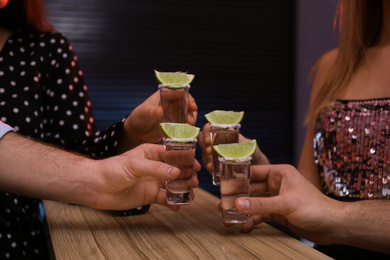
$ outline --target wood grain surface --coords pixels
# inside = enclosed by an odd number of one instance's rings
[[[86,207],[50,201],[44,201],[47,223],[56,260],[72,259],[228,259],[331,259],[301,242],[266,224],[259,225],[250,233],[241,233],[238,225],[228,228],[223,225],[221,215],[217,208],[220,199],[197,187],[195,200],[188,206],[182,206],[179,212],[175,213],[165,207],[152,205],[147,214],[132,216],[119,216],[108,211],[100,211]]]

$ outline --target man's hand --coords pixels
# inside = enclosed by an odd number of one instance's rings
[[[166,201],[165,181],[177,178],[180,174],[180,170],[168,164],[164,163],[164,146],[155,144],[144,144],[118,156],[99,161],[103,170],[103,178],[97,194],[96,200],[92,206],[96,208],[115,209],[128,209],[140,206],[154,203],[168,207],[175,211],[179,210],[179,206],[168,205]],[[194,172],[198,172],[201,168],[200,164],[195,160],[194,165]],[[199,183],[195,173],[193,179],[193,187],[197,187]]]

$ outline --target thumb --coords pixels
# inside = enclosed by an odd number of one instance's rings
[[[163,116],[163,109],[161,106],[152,104],[148,104],[144,106],[143,107],[143,112],[142,116],[145,118],[143,119],[152,118],[155,120],[162,120]]]
[[[259,197],[251,198],[245,197],[237,199],[235,202],[236,209],[241,212],[250,215],[258,215],[263,214],[280,213],[281,209],[280,204],[277,196],[273,197]]]
[[[160,120],[160,122],[163,118],[163,108],[160,106],[156,106],[158,107],[155,107],[153,112],[151,116],[156,120]]]

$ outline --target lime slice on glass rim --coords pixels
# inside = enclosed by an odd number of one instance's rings
[[[233,111],[215,110],[207,114],[205,114],[205,117],[209,123],[214,124],[239,124],[242,120],[244,115],[244,111],[237,112]]]
[[[213,146],[213,148],[217,154],[221,157],[230,159],[234,159],[247,158],[252,156],[255,151],[257,146],[257,142],[255,138],[253,140],[245,142],[238,143],[222,144]]]
[[[184,72],[160,72],[156,70],[154,70],[157,81],[161,84],[167,85],[167,87],[172,88],[182,88],[190,84],[193,80],[195,76],[196,75],[190,74],[188,74]]]
[[[195,138],[199,135],[200,129],[199,127],[196,127],[186,123],[160,123],[160,127],[163,135],[165,138],[178,139],[191,139]]]

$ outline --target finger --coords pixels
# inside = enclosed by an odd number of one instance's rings
[[[197,174],[198,173],[194,173],[192,177],[192,188],[196,188],[198,187],[200,182],[199,181]],[[166,186],[166,181],[161,180],[160,184],[160,188],[164,188],[165,190]]]
[[[197,121],[197,119],[198,113],[195,111],[189,111],[187,115],[187,123],[191,125],[195,125]]]
[[[137,150],[143,151],[145,158],[143,158],[139,161],[137,163],[133,163],[129,166],[130,170],[130,174],[131,174],[137,177],[146,176],[151,176],[155,177],[159,179],[168,180],[174,179],[178,177],[180,173],[180,169],[165,163],[161,162],[164,157],[164,149],[162,145],[150,144],[144,144],[139,146],[138,146]],[[131,151],[123,155],[128,156],[132,156],[129,154],[135,151]]]
[[[210,174],[212,171],[212,163],[213,165],[212,156],[212,150],[210,134],[210,124],[208,123],[206,124],[205,124],[200,135],[201,135],[199,144],[202,148],[202,161],[204,166]]]
[[[172,211],[177,212],[180,208],[180,206],[176,205],[172,205],[167,203],[166,196],[166,191],[164,190],[160,190],[157,194],[156,198],[155,203],[159,205],[165,206],[171,209]]]
[[[218,209],[221,213],[222,211],[222,203],[221,201],[218,205]]]
[[[192,95],[189,95],[188,104],[187,122],[192,125],[195,125],[197,120],[198,112],[198,108],[194,98],[193,99]]]
[[[141,109],[142,113],[142,116],[146,116],[144,117],[147,118],[151,117],[154,119],[159,119],[162,109],[159,105],[159,95],[158,91],[157,91],[147,99],[139,106],[138,105],[136,109]]]
[[[198,137],[198,142],[201,147],[202,147],[202,151],[208,153],[206,154],[211,154],[212,150],[211,143],[210,130],[209,123],[208,123],[204,125],[204,126]]]
[[[177,178],[180,174],[180,169],[178,168],[162,162],[152,161],[149,160],[144,163],[139,164],[139,167],[134,167],[136,168],[135,173],[134,175],[139,177],[144,176],[150,176],[163,180],[172,180]]]
[[[157,161],[164,161],[165,157],[165,152],[164,145],[152,144],[143,144],[139,146],[140,148],[138,149],[143,149],[144,154],[146,159]]]
[[[197,111],[194,111],[192,117],[193,115],[194,121],[194,125],[195,125],[197,121],[198,113]]]
[[[243,187],[247,187],[248,181],[248,179],[244,178],[240,178],[228,179],[224,178],[221,183],[220,190],[221,195],[234,197],[235,200],[235,196],[232,196],[238,194],[243,193]],[[234,202],[232,207],[229,208],[233,208],[234,206]]]
[[[166,194],[166,190],[160,190],[157,194],[154,203],[158,204],[159,205],[165,206],[171,209],[172,211],[177,212],[180,208],[180,206],[178,205],[168,204]],[[195,198],[195,194],[196,193],[192,192],[192,202]]]
[[[191,94],[189,94],[188,105],[188,110],[191,111],[197,111],[198,109],[195,99],[193,98]]]
[[[227,223],[223,222],[224,226],[229,227],[234,226],[232,225],[236,225],[232,223]],[[222,203],[221,201],[218,205],[218,209],[221,213],[222,211]]]
[[[221,201],[222,209],[226,210],[230,210],[235,208],[235,203],[236,197],[230,196],[223,196],[222,203]]]
[[[251,231],[254,227],[255,226],[263,222],[262,217],[261,215],[256,215],[254,216],[250,216],[247,220],[241,227],[241,231],[245,233],[247,233]]]
[[[193,183],[192,181],[193,185],[192,187],[195,188],[199,186],[199,182],[196,172],[193,176]]]
[[[268,177],[268,173],[264,166],[265,165],[251,165],[250,178],[252,182],[259,181],[266,181]]]
[[[205,165],[204,166],[209,173],[212,174],[212,163],[211,162],[207,162],[203,164]]]
[[[164,161],[165,159],[165,153],[163,145],[147,144],[143,144],[144,148],[144,149],[148,151],[147,155],[147,159],[158,161]],[[195,158],[194,162],[193,169],[196,176],[196,172],[200,171],[202,166],[201,165]],[[178,175],[174,172],[171,173],[171,174],[176,177],[178,177]],[[196,177],[196,183],[200,183],[199,182]],[[177,168],[172,166],[171,167],[176,169],[174,171],[176,171]],[[169,167],[169,164],[162,163],[164,164],[162,165],[168,165]],[[151,176],[155,176],[156,177],[157,176],[153,175]]]
[[[229,227],[236,225],[233,223],[229,223],[223,222],[224,226]]]
[[[223,222],[224,226],[229,227],[233,226],[236,224]],[[222,211],[222,203],[221,201],[218,205],[218,209],[221,213]]]
[[[272,213],[281,214],[284,209],[280,205],[279,200],[280,196],[276,196],[272,197],[261,197],[251,198],[245,197],[237,199],[235,203],[236,209],[241,212],[250,215],[270,214]]]
[[[213,147],[212,149],[211,145],[207,145],[206,143],[205,147],[202,148],[202,154],[207,157],[209,157],[208,159],[212,160],[211,159],[212,153]]]
[[[163,108],[160,106],[154,107],[155,108],[155,112],[154,110],[153,113],[152,118],[159,121],[162,121],[163,117]]]
[[[249,141],[251,140],[247,138],[240,133],[239,136],[239,142],[244,142]]]
[[[268,187],[267,183],[265,182],[251,182],[250,185],[250,193],[249,193],[251,197],[259,196],[263,196],[265,195],[269,196]]]
[[[199,172],[201,169],[201,165],[195,158],[194,163],[194,170],[195,172]]]
[[[202,131],[205,145],[211,145],[210,127],[210,124],[208,123],[206,123],[203,128]]]
[[[202,147],[204,142],[203,141],[203,134],[201,130],[197,138],[197,140],[198,144]]]
[[[265,181],[269,178],[270,174],[272,174],[274,179],[279,175],[279,179],[284,171],[285,173],[285,167],[287,166],[281,165],[277,165],[263,164],[261,165],[252,165],[251,168],[251,181]]]
[[[279,165],[264,164],[260,165],[252,165],[251,168],[251,180],[254,181],[264,181],[268,179],[271,174],[275,181],[278,177],[279,179],[284,175],[292,171],[296,171],[296,170],[293,166],[289,165],[282,165],[284,164]]]
[[[211,155],[208,154],[203,151],[205,150],[202,150],[202,161],[205,168],[206,168],[209,173],[212,173],[212,170],[213,164]]]

